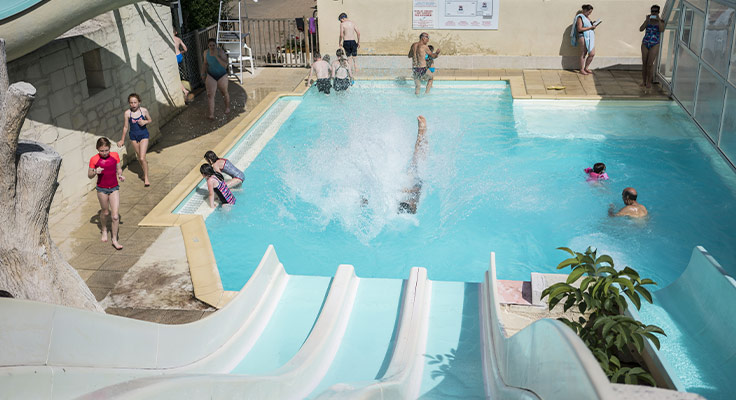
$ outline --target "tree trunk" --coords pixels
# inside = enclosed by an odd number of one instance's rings
[[[49,210],[57,185],[57,179],[62,157],[47,145],[30,141],[19,141],[20,130],[36,94],[35,88],[28,83],[20,82],[9,85],[4,40],[0,39],[0,290],[6,290],[15,297],[104,312],[89,289],[74,268],[67,263],[51,239],[48,229]]]

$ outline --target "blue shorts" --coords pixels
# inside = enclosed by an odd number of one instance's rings
[[[180,53],[176,55],[177,61],[178,64],[182,63],[183,59],[183,55],[184,54]]]
[[[114,191],[118,191],[119,189],[119,185],[112,188],[102,188],[98,186],[96,186],[96,190],[101,193],[108,195],[112,194]]]
[[[129,136],[132,142],[133,141],[139,142],[144,139],[149,139],[149,133],[147,129],[142,129],[135,132],[131,129],[129,132]]]

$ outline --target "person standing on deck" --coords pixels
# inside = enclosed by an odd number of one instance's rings
[[[357,56],[357,51],[360,46],[360,32],[352,21],[348,20],[347,13],[341,13],[338,18],[340,22],[340,28],[339,47],[343,48],[348,59],[348,63],[350,66],[352,75],[354,75],[357,70],[357,64],[355,59]]]
[[[665,22],[659,17],[660,7],[654,4],[650,9],[650,14],[647,14],[644,21],[638,30],[645,31],[645,35],[643,39],[641,47],[642,61],[642,82],[640,86],[647,88],[651,88],[654,77],[655,65],[657,57],[659,53],[661,34],[665,28]]]
[[[584,4],[576,14],[571,32],[571,42],[572,46],[579,46],[580,52],[580,75],[586,75],[593,74],[589,68],[595,55],[595,29],[601,21],[591,22],[590,17],[594,8],[589,4]]]
[[[418,97],[420,93],[422,79],[427,81],[425,94],[429,94],[433,83],[433,76],[427,65],[427,55],[433,59],[438,58],[441,50],[437,48],[436,52],[432,52],[428,47],[429,39],[428,33],[424,32],[419,35],[419,41],[412,44],[407,57],[412,58],[412,65],[413,67],[412,74],[415,84],[415,93]]]
[[[217,46],[217,42],[214,38],[210,38],[207,43],[208,47],[202,55],[203,61],[201,75],[205,83],[208,101],[208,114],[207,118],[211,120],[215,119],[214,113],[215,107],[215,93],[219,90],[223,96],[225,104],[224,114],[230,113],[230,99],[228,89],[228,58],[224,50]]]

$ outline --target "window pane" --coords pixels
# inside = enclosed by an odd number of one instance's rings
[[[705,11],[706,7],[706,0],[688,0],[689,3],[703,11]]]
[[[661,40],[661,59],[659,65],[659,73],[670,83],[674,66],[675,44],[677,31],[674,29],[667,29],[662,33]]]
[[[693,21],[693,17],[694,13],[692,9],[685,7],[684,12],[684,17],[682,31],[682,35],[681,39],[685,44],[689,46],[691,38],[691,34]]]
[[[677,0],[673,6],[672,10],[667,21],[667,26],[677,27],[675,25],[679,25],[680,9],[680,2],[681,1]]]
[[[731,61],[730,63],[729,80],[732,84],[736,85],[736,35],[732,35],[734,36],[734,43],[732,44]]]
[[[733,87],[728,89],[726,102],[725,117],[721,134],[720,147],[722,150],[729,158],[732,162],[736,162],[736,91]]]
[[[692,114],[694,110],[694,103],[695,85],[697,74],[698,62],[683,46],[679,46],[678,62],[675,76],[674,93],[688,112]]]
[[[733,25],[735,14],[734,9],[726,6],[715,1],[711,1],[707,21],[702,55],[703,59],[716,69],[718,73],[725,77],[727,73],[733,34]]]
[[[696,55],[700,55],[702,45],[704,25],[704,15],[697,13],[693,13],[693,22],[690,37],[689,47]]]
[[[700,56],[701,45],[702,45],[704,22],[704,14],[701,14],[688,7],[684,7],[684,17],[681,40],[697,55]]]
[[[700,70],[697,100],[695,118],[714,142],[718,143],[718,136],[724,99],[725,86],[713,73],[706,68],[701,66]]]

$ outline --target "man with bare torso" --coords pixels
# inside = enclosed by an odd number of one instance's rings
[[[332,68],[328,62],[322,59],[321,55],[318,53],[314,53],[314,61],[304,86],[309,86],[311,83],[312,72],[316,74],[316,85],[319,91],[328,95],[330,94],[331,83],[330,82],[330,78],[332,74]]]
[[[429,40],[429,36],[426,32],[420,33],[419,41],[413,43],[408,54],[408,58],[412,58],[412,74],[415,84],[415,93],[418,97],[420,93],[422,79],[427,81],[425,94],[429,94],[431,88],[433,83],[433,76],[427,65],[426,57],[437,58],[441,50],[437,48],[436,52],[432,52],[428,46]]]
[[[626,216],[634,218],[639,218],[646,217],[648,213],[647,209],[641,204],[637,202],[637,193],[635,189],[631,187],[628,187],[623,190],[622,196],[625,206],[617,212],[615,212],[615,207],[612,203],[609,207],[609,216]]]
[[[360,46],[360,33],[359,31],[353,22],[347,19],[347,14],[341,13],[338,18],[340,22],[340,28],[339,47],[343,48],[348,59],[348,64],[349,64],[353,74],[356,72],[357,68],[355,57],[357,57],[357,51]]]

